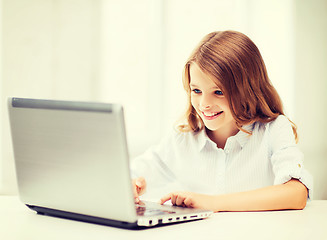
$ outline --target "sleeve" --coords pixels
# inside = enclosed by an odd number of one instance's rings
[[[291,123],[289,121],[285,116],[279,116],[275,121],[270,124],[269,129],[270,136],[271,156],[271,160],[273,171],[275,176],[274,183],[275,185],[284,183],[292,179],[292,178],[297,179],[303,183],[307,188],[309,193],[308,198],[312,199],[313,191],[313,179],[311,175],[304,167],[303,154],[297,146],[295,141]]]
[[[146,152],[132,160],[131,163],[131,178],[144,177],[147,183],[148,192],[153,192],[157,189],[162,189],[166,185],[175,181],[176,178],[170,167],[174,158],[174,146],[173,148],[174,140],[174,134],[170,134],[161,141],[158,145],[150,147]]]

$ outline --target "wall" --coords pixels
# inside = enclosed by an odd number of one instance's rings
[[[3,174],[4,164],[2,160],[2,155],[1,153],[3,152],[2,131],[3,130],[2,123],[2,107],[0,103],[0,195],[2,192],[3,187],[4,189],[4,185],[3,178],[4,180]],[[2,99],[2,85],[3,81],[2,66],[3,66],[2,61],[3,57],[2,52],[2,32],[3,34],[2,27],[2,1],[0,0],[0,99]]]
[[[296,55],[295,82],[295,105],[296,121],[298,125],[300,140],[299,144],[305,155],[305,163],[307,167],[314,176],[315,184],[315,189],[314,198],[319,199],[327,199],[327,177],[326,173],[327,167],[327,140],[326,136],[327,132],[326,124],[327,114],[327,96],[326,92],[327,88],[327,1],[323,0],[315,0],[311,1],[301,0],[297,0],[295,11],[295,28],[296,32],[295,37]]]
[[[16,194],[16,186],[7,112],[6,100],[7,96],[65,99],[89,101],[119,102],[124,104],[125,108],[127,131],[131,156],[137,155],[156,142],[170,130],[184,109],[185,97],[181,82],[181,75],[184,62],[199,40],[210,31],[233,29],[244,32],[257,44],[266,63],[269,76],[282,97],[287,113],[299,126],[300,144],[305,153],[307,167],[314,173],[316,181],[316,198],[327,198],[326,187],[327,180],[323,173],[326,168],[326,145],[324,125],[326,114],[326,67],[326,1],[286,0],[267,1],[257,0],[206,0],[198,1],[176,0],[28,0],[2,0],[2,28],[0,39],[2,48],[0,106],[1,114],[0,127],[0,194]]]
[[[95,100],[97,87],[98,45],[99,31],[97,26],[99,22],[98,11],[100,2],[87,0],[30,0],[26,1],[16,0],[2,0],[2,58],[1,105],[2,133],[1,137],[2,145],[1,157],[2,161],[1,175],[2,193],[11,194],[16,193],[16,185],[14,173],[13,157],[7,111],[7,96],[13,96],[39,98],[71,99],[80,100]]]

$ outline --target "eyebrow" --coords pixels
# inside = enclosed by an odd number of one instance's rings
[[[199,86],[195,84],[190,84],[190,88],[191,87],[199,88]],[[220,90],[222,89],[218,86],[214,86],[216,87],[212,87],[211,89],[216,89]]]

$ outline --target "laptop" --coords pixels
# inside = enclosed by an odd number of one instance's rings
[[[123,107],[118,104],[66,101],[20,98],[13,97],[8,99],[8,105],[17,179],[19,194],[21,200],[26,206],[40,214],[100,224],[132,229],[138,229],[186,221],[208,218],[212,213],[211,211],[173,206],[162,205],[158,203],[144,202],[135,205],[130,175],[129,158],[126,138]]]

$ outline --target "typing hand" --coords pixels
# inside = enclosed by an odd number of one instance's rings
[[[144,178],[143,177],[139,177],[139,178],[134,179],[133,178],[132,183],[134,194],[135,203],[139,203],[140,202],[139,197],[140,196],[145,193],[146,189],[146,182]]]
[[[171,203],[176,206],[179,206],[193,208],[210,209],[213,201],[213,196],[212,196],[190,192],[173,192],[161,198],[160,203],[163,204],[171,199]]]

